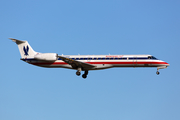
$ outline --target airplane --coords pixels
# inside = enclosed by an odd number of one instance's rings
[[[158,59],[151,55],[63,55],[59,55],[56,53],[43,53],[35,52],[32,48],[27,41],[23,41],[11,38],[8,38],[11,40],[15,42],[18,46],[21,56],[21,60],[22,60],[30,64],[42,67],[51,68],[65,68],[77,70],[76,75],[79,76],[81,75],[81,71],[84,71],[84,73],[81,77],[86,78],[89,70],[99,70],[111,68],[116,67],[154,67],[158,68],[156,74],[159,75],[160,74],[159,69],[163,69],[168,67],[169,65],[168,63]]]

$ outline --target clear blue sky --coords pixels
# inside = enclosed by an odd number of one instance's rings
[[[180,70],[179,60],[180,44],[180,0],[126,0],[122,1],[118,0],[93,0],[89,1],[77,0],[52,0],[48,1],[40,0],[0,0],[0,51],[1,55],[0,72],[0,120],[180,120],[180,80],[179,76]],[[9,37],[28,41],[35,51],[42,52],[53,52],[66,55],[89,54],[101,55],[108,54],[150,54],[169,63],[170,67],[166,69],[160,70],[160,75],[156,76],[156,68],[118,68],[96,71],[90,71],[87,79],[85,80],[75,75],[76,71],[61,68],[53,69],[42,68],[30,65],[20,60],[20,55],[16,44],[9,40]]]

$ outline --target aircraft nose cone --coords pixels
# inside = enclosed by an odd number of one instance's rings
[[[168,66],[169,66],[171,65],[166,62],[168,68]]]

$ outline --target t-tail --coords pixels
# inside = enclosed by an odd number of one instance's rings
[[[23,59],[27,59],[26,60],[30,58],[30,59],[34,59],[44,61],[50,61],[50,62],[58,60],[58,54],[54,53],[43,53],[35,52],[32,48],[27,41],[23,41],[11,38],[10,39],[15,42],[18,46],[21,56],[22,61]]]
[[[34,58],[34,56],[38,53],[34,51],[27,41],[23,41],[11,38],[8,38],[15,42],[18,46],[20,53],[22,59],[29,58]]]

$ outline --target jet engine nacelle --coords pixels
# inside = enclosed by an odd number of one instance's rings
[[[59,58],[57,56],[59,55],[55,53],[40,53],[42,54],[38,54],[33,57],[38,60],[52,61],[55,61]]]

